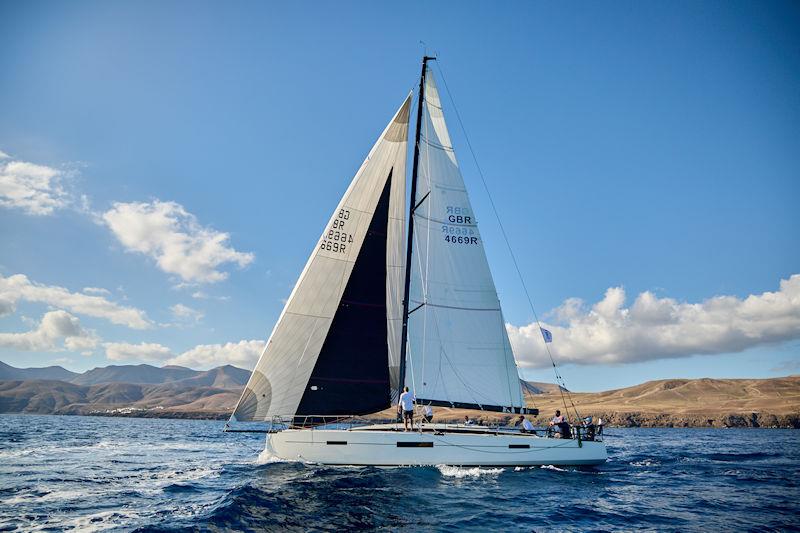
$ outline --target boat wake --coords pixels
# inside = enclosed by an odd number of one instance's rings
[[[265,449],[260,452],[255,462],[257,464],[287,463],[297,462],[301,462],[303,461],[286,459],[277,456],[273,454],[269,449]]]
[[[502,468],[492,468],[470,467],[463,467],[443,465],[437,465],[436,467],[443,476],[459,479],[466,478],[477,478],[483,476],[494,476],[501,473],[506,469]]]
[[[562,472],[568,472],[569,470],[557,467],[553,465],[543,465],[539,468],[550,470]]]

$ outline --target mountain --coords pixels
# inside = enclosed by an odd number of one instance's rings
[[[78,385],[90,385],[102,383],[113,383],[117,382],[126,383],[160,384],[195,377],[202,372],[179,366],[173,366],[157,367],[145,364],[138,365],[112,365],[105,367],[99,367],[77,375],[67,380]]]
[[[95,368],[79,375],[59,367],[19,369],[0,362],[0,413],[20,412],[44,414],[131,414],[146,416],[167,416],[209,418],[224,418],[232,410],[241,395],[241,391],[249,378],[250,372],[227,364],[203,372],[179,366],[156,367],[151,365],[113,365]]]
[[[59,366],[52,366],[41,368],[16,368],[0,361],[0,380],[18,380],[41,379],[48,379],[68,381],[78,375]]]
[[[205,386],[221,388],[240,388],[244,386],[249,378],[250,372],[230,365],[225,365],[205,371],[199,371],[179,366],[168,366],[160,367],[144,364],[138,365],[113,365],[95,368],[81,374],[75,374],[63,380],[78,385],[93,385],[105,383],[126,383],[149,384],[181,383],[187,386]],[[17,376],[5,379],[25,379]]]
[[[0,412],[7,413],[21,412],[40,413],[56,413],[69,405],[85,403],[87,391],[83,388],[63,381],[49,380],[36,380],[20,381],[11,380],[7,381],[0,381]]]
[[[556,393],[560,390],[568,393],[567,389],[551,383],[527,381],[520,379],[520,384],[524,393],[522,394],[535,395]]]
[[[106,383],[95,385],[78,385],[61,381],[45,380],[0,381],[0,413],[73,414],[94,415],[135,414],[145,416],[158,416],[208,418],[226,418],[239,398],[241,390],[203,386],[183,385],[176,382],[161,384]]]
[[[18,369],[0,362],[0,413],[78,414],[194,418],[227,418],[237,402],[250,375],[248,371],[228,365],[202,371],[176,366],[157,367],[149,365],[113,365],[77,374],[58,367]],[[566,399],[569,416],[574,419],[573,402],[581,416],[601,417],[610,425],[630,426],[727,427],[733,426],[768,427],[800,427],[800,375],[767,379],[678,379],[651,381],[630,387],[594,393],[575,393],[549,383],[521,381],[527,404],[540,410],[536,423],[545,424],[557,408],[563,410]],[[461,420],[466,412],[475,417],[475,412],[453,409],[435,408],[436,420]],[[511,418],[505,413],[480,413],[477,417],[496,421]],[[395,416],[392,408],[375,416],[389,418]]]
[[[246,384],[250,376],[250,372],[230,365],[225,365],[204,372],[200,372],[195,376],[180,380],[180,384],[199,386],[205,386],[221,388],[241,388]]]

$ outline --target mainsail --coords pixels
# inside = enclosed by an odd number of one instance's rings
[[[265,421],[276,415],[320,415],[365,414],[390,406],[392,390],[398,389],[398,376],[404,269],[404,245],[405,175],[410,99],[409,95],[372,148],[331,217],[289,298],[235,410],[232,418],[239,421]]]
[[[496,291],[475,217],[456,158],[443,114],[441,101],[432,72],[428,69],[424,78],[424,100],[419,134],[416,193],[413,203],[413,235],[409,294],[408,341],[404,383],[413,390],[419,402],[497,410],[509,408],[515,410],[524,406],[517,370]]]

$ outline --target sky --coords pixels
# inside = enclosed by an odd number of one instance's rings
[[[229,2],[33,1],[0,2],[0,360],[20,368],[59,365],[75,371],[122,363],[178,364],[203,369],[227,363],[252,367],[326,221],[373,143],[417,79],[422,51],[433,53],[455,101],[443,101],[453,141],[478,220],[521,372],[528,380],[553,381],[532,313],[466,143],[471,143],[539,316],[554,338],[550,347],[570,390],[603,390],[668,377],[762,378],[800,373],[800,10],[794,2],[504,2]],[[457,124],[454,105],[463,120],[467,137]]]

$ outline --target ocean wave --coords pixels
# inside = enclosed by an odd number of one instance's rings
[[[629,463],[631,466],[640,467],[646,467],[659,466],[662,464],[658,460],[646,459],[642,459],[644,460],[633,461]]]
[[[475,478],[483,476],[494,476],[501,473],[506,469],[502,468],[463,467],[444,465],[437,465],[436,467],[444,477],[450,477],[459,479],[471,477]]]
[[[271,453],[268,449],[265,449],[260,452],[258,456],[254,462],[257,464],[285,463],[292,462],[302,462],[298,460],[294,460],[284,459],[279,457]]]
[[[245,434],[220,434],[218,424],[162,420],[135,421],[73,417],[24,417],[0,416],[0,427],[25,427],[25,442],[0,456],[0,530],[143,531],[357,530],[554,530],[715,530],[722,522],[734,529],[792,530],[800,513],[796,476],[800,468],[800,442],[795,431],[749,430],[735,434],[713,430],[630,429],[609,448],[613,460],[597,468],[548,466],[490,467],[355,467],[316,465],[276,459],[263,451],[263,438]]]
[[[550,465],[543,465],[539,468],[550,470],[562,472],[568,472],[569,470],[557,467],[558,466]]]

